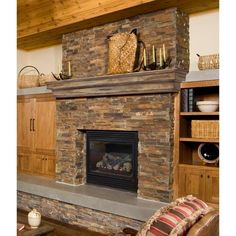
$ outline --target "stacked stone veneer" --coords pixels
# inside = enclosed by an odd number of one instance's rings
[[[167,94],[142,95],[115,97],[85,98],[70,99],[62,100],[64,99],[57,100],[57,160],[56,177],[59,182],[65,182],[71,184],[80,184],[86,182],[86,165],[85,134],[82,130],[113,130],[138,131],[139,142],[138,147],[138,195],[142,197],[169,202],[172,198],[172,177],[173,149],[173,112],[174,108],[173,95],[169,93]]]
[[[62,40],[63,56],[63,67],[66,72],[68,69],[68,61],[71,62],[73,78],[87,77],[100,75],[104,75],[107,73],[108,61],[108,45],[107,36],[111,35],[117,32],[130,32],[132,29],[137,28],[139,34],[139,38],[146,44],[148,63],[152,61],[152,44],[157,48],[157,53],[159,53],[159,48],[161,48],[163,43],[165,43],[167,53],[172,59],[171,66],[176,68],[189,69],[189,21],[188,16],[175,8],[172,8],[147,14],[140,15],[126,19],[87,29],[82,30],[64,35]],[[157,59],[159,60],[158,54]]]
[[[63,202],[26,193],[18,191],[17,196],[17,207],[28,212],[35,208],[45,217],[57,220],[68,224],[75,225],[86,228],[90,230],[102,233],[106,235],[115,235],[115,233],[120,232],[126,227],[129,226],[138,229],[143,222],[112,214],[83,207],[70,204]]]
[[[104,91],[104,97],[86,98],[62,99],[57,100],[57,159],[56,177],[57,181],[75,185],[85,183],[86,181],[86,153],[85,146],[86,134],[82,131],[91,130],[113,130],[138,131],[139,138],[138,157],[138,195],[142,197],[169,202],[172,198],[172,186],[173,178],[172,174],[173,152],[173,117],[174,103],[172,93],[145,95],[119,96],[106,96]],[[63,36],[63,58],[64,68],[66,71],[67,65],[67,61],[71,61],[73,78],[103,75],[107,74],[108,50],[107,36],[118,31],[123,32],[138,28],[139,36],[146,44],[147,52],[151,52],[152,45],[159,49],[164,42],[168,53],[172,59],[171,67],[177,67],[188,70],[189,64],[189,31],[188,16],[175,8],[165,10],[137,16],[127,19],[67,34]]]

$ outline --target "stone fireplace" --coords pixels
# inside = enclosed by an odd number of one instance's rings
[[[130,181],[136,182],[136,186],[129,186],[130,190],[137,191],[139,197],[167,202],[171,201],[173,196],[173,152],[174,103],[175,95],[179,90],[179,84],[185,77],[189,64],[188,49],[189,51],[188,16],[175,8],[160,11],[142,15],[96,27],[67,34],[63,36],[63,69],[67,70],[67,62],[71,61],[73,80],[54,82],[48,83],[48,88],[52,90],[57,99],[57,150],[56,181],[74,185],[84,184],[91,181],[91,175],[99,172],[101,178],[105,176],[105,171],[96,169],[95,165],[103,165],[102,159],[109,154],[111,160],[117,154],[117,150],[109,151],[110,145],[100,144],[105,151],[95,162],[86,160],[87,154],[87,131],[118,132],[136,132],[138,140],[137,149],[137,160],[131,166],[137,165],[137,171],[128,174],[138,176]],[[152,71],[143,71],[132,73],[112,75],[106,75],[107,71],[108,51],[107,36],[117,31],[130,31],[136,27],[140,37],[146,44],[147,52],[150,52],[152,45],[159,49],[165,43],[168,56],[172,58],[171,65],[168,69]],[[121,162],[125,160],[124,153],[120,153],[118,158]],[[88,174],[87,165],[92,165],[92,173]],[[125,180],[127,176],[123,171],[122,175]],[[126,162],[125,166],[130,166],[130,161]]]

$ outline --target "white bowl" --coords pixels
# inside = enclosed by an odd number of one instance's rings
[[[217,101],[198,101],[197,104],[198,109],[202,112],[213,112],[217,111],[217,110],[219,106],[219,102]]]

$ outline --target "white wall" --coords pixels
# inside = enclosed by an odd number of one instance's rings
[[[193,71],[198,70],[197,64],[198,62],[198,58],[195,54],[204,55],[208,55],[212,54],[219,53],[219,10],[211,10],[213,11],[208,11],[200,13],[190,15],[189,21],[190,27],[189,25],[190,39],[190,69],[188,70]]]
[[[47,47],[40,49],[28,51],[21,50],[17,50],[17,72],[19,72],[22,67],[28,65],[33,65],[41,72],[39,73],[50,74],[51,72],[58,73],[58,67],[59,63],[61,66],[62,62],[62,44],[54,46],[48,47]]]
[[[190,25],[189,29],[190,33],[190,71],[198,70],[197,66],[198,58],[195,54],[205,55],[219,53],[219,10],[212,10],[190,15]],[[28,65],[33,65],[38,68],[41,73],[48,74],[52,72],[58,73],[58,66],[62,61],[62,45],[55,45],[57,46],[48,47],[40,49],[35,50],[27,51],[18,50],[17,57],[17,71],[19,71],[23,66]]]

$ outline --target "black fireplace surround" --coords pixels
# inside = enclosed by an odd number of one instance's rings
[[[138,132],[132,131],[102,131],[95,130],[91,131],[87,131],[86,134],[87,143],[86,141],[87,179],[87,183],[102,185],[118,188],[136,192],[137,190],[137,171],[138,141]]]

